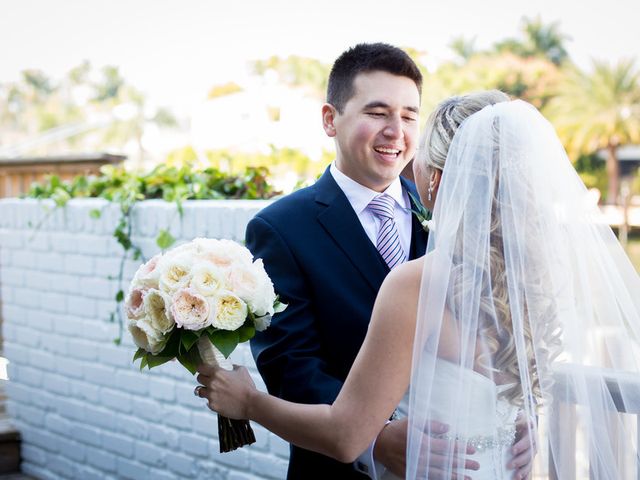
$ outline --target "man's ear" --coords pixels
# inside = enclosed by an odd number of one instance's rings
[[[338,114],[337,111],[333,105],[326,103],[322,106],[322,113],[323,127],[328,137],[334,137],[336,134],[335,120]]]

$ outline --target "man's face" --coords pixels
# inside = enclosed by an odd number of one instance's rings
[[[357,182],[375,191],[383,191],[398,176],[405,166],[414,157],[418,132],[418,117],[420,98],[416,84],[409,78],[380,71],[357,74],[354,80],[354,95],[347,103],[342,114],[333,111],[332,124],[328,130],[325,114],[325,131],[331,136],[335,136],[337,152],[336,165],[342,172]]]

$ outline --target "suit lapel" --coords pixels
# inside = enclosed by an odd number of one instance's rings
[[[321,207],[317,219],[328,234],[349,259],[354,266],[376,293],[389,270],[377,250],[367,236],[357,216],[346,197],[327,169],[315,185],[317,191],[316,196],[316,201]]]

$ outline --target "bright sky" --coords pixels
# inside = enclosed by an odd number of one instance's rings
[[[636,57],[640,64],[640,35],[638,28],[640,5],[639,0],[535,0],[420,0],[251,0],[35,0],[0,0],[0,82],[15,80],[22,69],[37,68],[57,78],[86,58],[95,66],[118,65],[127,80],[147,93],[156,104],[166,105],[185,113],[204,98],[212,85],[241,78],[248,60],[276,55],[295,54],[314,57],[329,62],[348,46],[365,41],[379,41],[426,50],[437,60],[451,55],[447,46],[454,37],[476,38],[476,47],[486,47],[498,40],[518,35],[521,17],[540,14],[544,22],[560,22],[561,31],[572,39],[566,44],[572,57],[581,67],[588,67],[591,57],[613,61],[626,57]]]

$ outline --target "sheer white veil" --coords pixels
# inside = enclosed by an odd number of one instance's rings
[[[640,413],[640,279],[610,228],[606,225],[571,164],[551,124],[530,104],[518,100],[489,105],[466,119],[457,130],[449,149],[434,209],[434,229],[430,232],[419,300],[410,396],[407,478],[425,478],[436,466],[445,479],[458,472],[454,459],[459,455],[451,449],[435,460],[428,454],[432,449],[431,419],[446,423],[450,429],[442,437],[471,443],[479,451],[468,458],[486,462],[478,453],[505,450],[526,428],[538,445],[536,474],[564,479],[587,476],[600,479],[636,478],[638,427],[636,414]],[[515,418],[531,419],[515,434]]]

